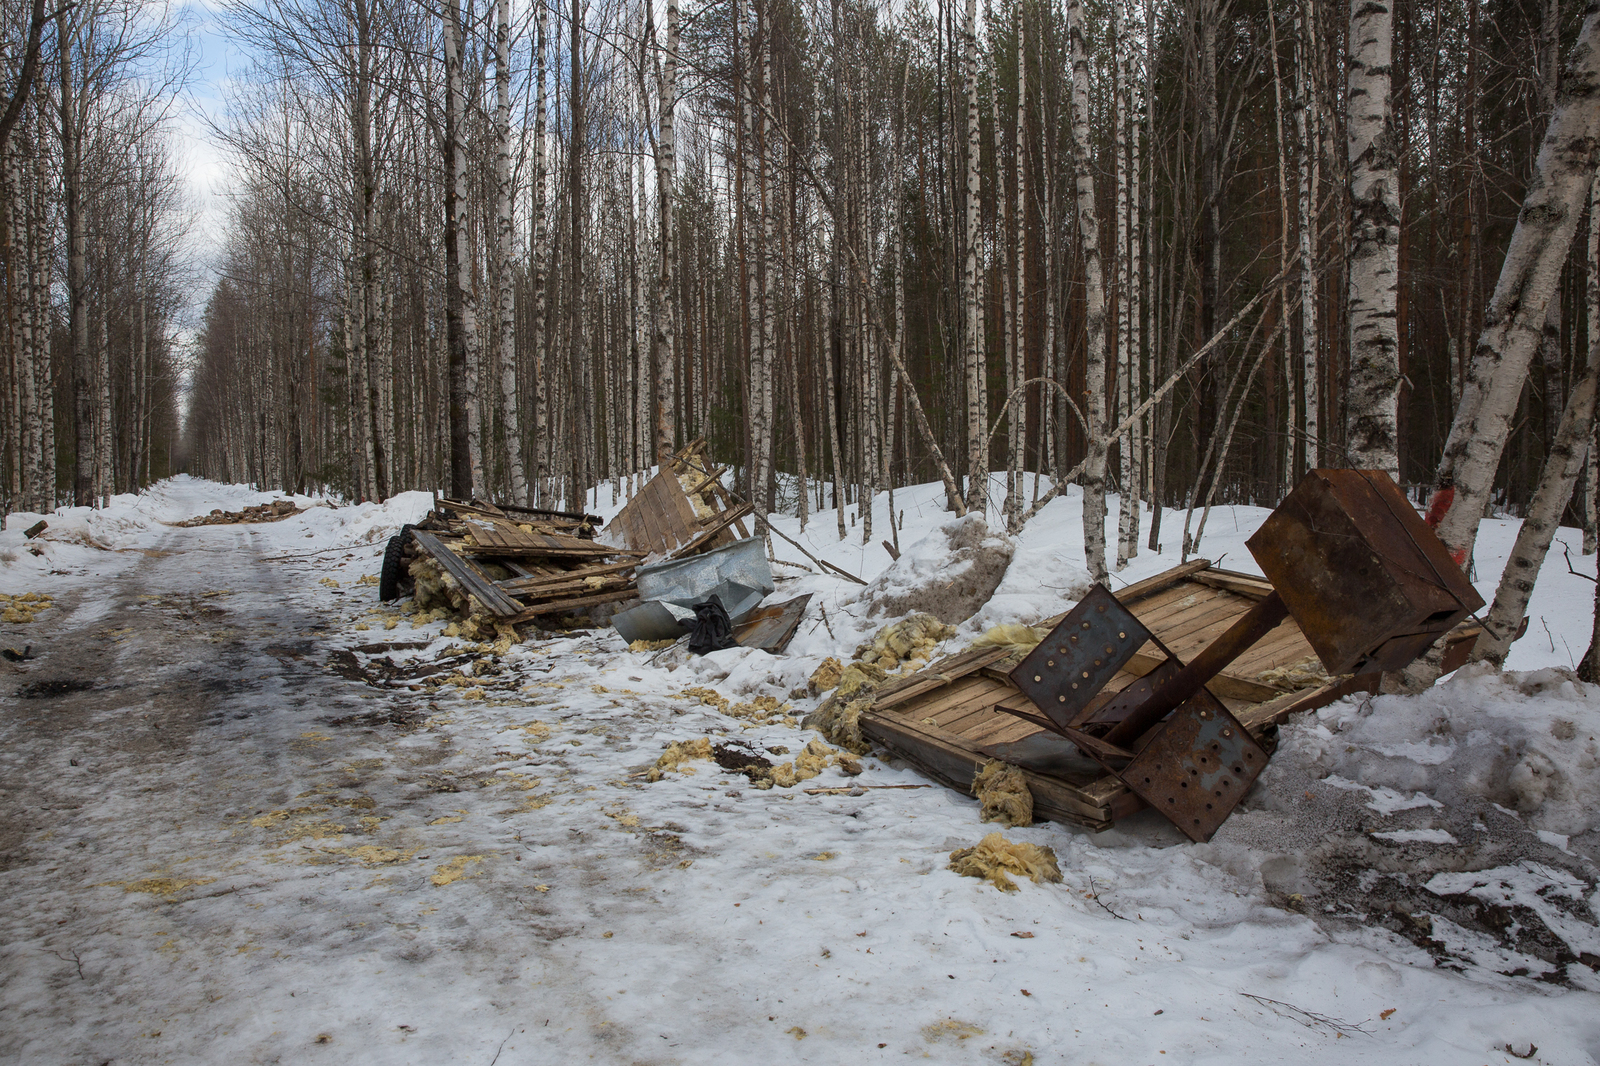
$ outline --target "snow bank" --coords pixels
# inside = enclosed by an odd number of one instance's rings
[[[898,559],[874,580],[863,594],[868,604],[868,615],[896,617],[913,613],[928,613],[949,625],[965,621],[989,601],[1013,559],[1014,545],[1009,537],[991,532],[983,514],[971,513],[944,522],[907,548]]]

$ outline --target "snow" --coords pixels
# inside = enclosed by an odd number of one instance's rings
[[[79,677],[95,687],[53,699],[6,698],[0,714],[0,1060],[31,1062],[859,1062],[1510,1062],[1506,1046],[1538,1045],[1535,1062],[1576,1065],[1600,1060],[1600,983],[1582,956],[1596,956],[1600,695],[1566,673],[1588,642],[1595,588],[1551,562],[1504,676],[1466,668],[1425,694],[1346,700],[1287,724],[1260,785],[1211,843],[1193,846],[1148,813],[1099,835],[1046,822],[1005,835],[1055,849],[1065,881],[1005,894],[944,869],[950,852],[986,834],[971,797],[930,784],[909,766],[870,756],[858,779],[833,768],[796,788],[762,791],[702,760],[649,785],[641,774],[669,742],[709,736],[791,759],[815,734],[723,713],[684,690],[707,688],[738,704],[769,695],[803,716],[806,678],[827,654],[843,658],[891,617],[869,618],[863,585],[781,564],[778,598],[813,592],[813,609],[784,657],[739,648],[688,660],[627,651],[608,629],[545,635],[498,657],[379,607],[372,584],[386,537],[432,504],[421,492],[376,505],[293,498],[309,510],[278,523],[181,529],[169,524],[219,508],[231,511],[284,496],[178,477],[100,511],[63,509],[39,543],[21,537],[38,516],[10,515],[0,536],[0,591],[51,593],[58,603],[29,625],[0,626],[0,642],[36,652],[6,684]],[[1034,622],[1064,610],[1083,586],[1080,498],[1073,492],[1047,506],[1022,533],[997,593],[946,650],[999,622]],[[773,522],[816,554],[872,583],[891,567],[890,553],[825,512]],[[903,554],[946,521],[939,485],[896,490],[894,534],[886,497],[875,502],[874,540],[899,538]],[[1257,573],[1243,544],[1267,510],[1223,507],[1211,515],[1203,555]],[[1487,521],[1479,538],[1479,588],[1489,597],[1516,523]],[[1165,515],[1161,556],[1143,550],[1114,585],[1174,566],[1183,514]],[[609,518],[626,502],[605,484],[589,506]],[[1485,907],[1510,919],[1504,933],[1485,932]],[[778,560],[817,567],[779,539]]]
[[[1458,844],[1457,840],[1449,831],[1438,829],[1413,829],[1373,832],[1372,837],[1400,843]]]

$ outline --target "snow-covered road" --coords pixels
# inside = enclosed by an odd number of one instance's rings
[[[815,796],[800,788],[760,791],[704,762],[648,785],[641,774],[669,741],[711,736],[795,753],[815,734],[730,717],[682,692],[706,685],[737,699],[788,689],[813,666],[734,649],[668,670],[603,630],[532,642],[501,655],[402,624],[386,630],[369,585],[385,531],[411,514],[319,507],[280,524],[178,529],[130,516],[116,552],[85,549],[61,564],[57,606],[3,637],[43,654],[3,681],[0,728],[0,1061],[26,1063],[687,1063],[932,1061],[966,1063],[1512,1063],[1505,1046],[1538,1045],[1534,1062],[1576,1064],[1600,1061],[1600,995],[1476,969],[1450,973],[1412,943],[1385,931],[1318,924],[1263,886],[1261,841],[1273,832],[1271,803],[1242,812],[1236,837],[1193,848],[1150,818],[1098,836],[1046,823],[1006,835],[1055,848],[1066,882],[1006,893],[946,870],[947,853],[982,837],[976,803],[940,787]],[[162,487],[166,519],[268,498],[182,479]],[[389,688],[385,661],[418,664],[444,658],[459,684]],[[1363,729],[1351,707],[1286,739],[1286,751],[1337,749],[1334,731]],[[926,783],[913,771],[868,758],[863,785]],[[1595,727],[1597,699],[1556,693],[1580,732]],[[1458,702],[1480,698],[1482,682],[1449,690]],[[844,784],[836,768],[806,785]]]

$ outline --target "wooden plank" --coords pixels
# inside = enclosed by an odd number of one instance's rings
[[[620,526],[622,538],[629,548],[646,552],[671,552],[694,537],[699,531],[699,523],[680,483],[670,470],[663,469],[626,505],[613,521],[613,528]]]
[[[975,698],[981,700],[998,689],[995,683],[985,678],[969,675],[953,682],[943,689],[932,692],[925,699],[902,704],[898,709],[887,712],[913,716],[918,722],[925,722],[930,718],[938,728],[951,732],[940,719],[960,717],[960,708]],[[879,712],[879,708],[875,705],[874,712]]]
[[[753,512],[753,507],[748,504],[742,504],[735,509],[722,512],[708,523],[704,529],[670,552],[671,558],[680,558],[694,554],[701,549],[711,546],[711,542],[730,525],[746,514]]]
[[[497,617],[506,618],[514,616],[522,610],[522,605],[508,596],[475,564],[451,551],[434,534],[413,528],[412,534],[419,545],[426,551],[472,596],[488,611]]]
[[[1167,590],[1183,581],[1193,574],[1210,567],[1210,560],[1198,558],[1127,586],[1113,595],[1125,606],[1130,606]],[[1040,628],[1052,628],[1060,623],[1068,612],[1063,612],[1037,623]],[[1142,619],[1143,603],[1139,615]]]
[[[939,729],[956,736],[964,736],[967,728],[974,727],[994,714],[994,704],[1015,694],[1016,690],[999,684],[986,678],[969,678],[971,684],[958,700],[946,704],[937,712],[926,711],[922,708],[916,708],[911,714],[919,721],[932,717]]]
[[[990,647],[969,650],[939,659],[915,674],[887,683],[875,692],[874,710],[881,712],[947,685],[1005,657],[1010,652],[1007,648]]]
[[[791,640],[801,621],[813,594],[808,593],[800,597],[761,608],[733,629],[734,637],[742,646],[760,648],[774,654],[781,652]]]
[[[521,610],[509,620],[514,623],[525,622],[544,615],[558,614],[602,604],[639,599],[636,589],[629,588],[589,596],[534,605]]]
[[[600,578],[600,584],[594,585],[581,578],[530,590],[520,590],[513,594],[530,605],[535,601],[567,598],[623,589],[635,590],[632,579],[619,575],[609,575]]]
[[[1129,585],[1114,593],[1119,602],[1130,607],[1134,604],[1187,579],[1192,575],[1206,570],[1212,566],[1210,560],[1198,558],[1173,568]]]
[[[1231,572],[1212,569],[1197,573],[1190,579],[1202,584],[1246,596],[1253,600],[1262,600],[1273,591],[1272,585],[1263,578],[1257,578]]]
[[[1227,672],[1243,677],[1252,679],[1264,671],[1289,666],[1309,658],[1315,658],[1315,653],[1298,628],[1290,620],[1281,626],[1260,643],[1248,651],[1227,668]]]
[[[1269,727],[1279,724],[1292,714],[1317,709],[1358,691],[1377,692],[1382,674],[1370,673],[1361,675],[1340,677],[1320,687],[1285,694],[1273,700],[1255,705],[1235,714],[1242,724],[1255,735]]]
[[[635,560],[612,564],[583,567],[573,570],[562,570],[550,575],[528,576],[508,579],[499,583],[500,587],[511,595],[534,595],[548,588],[559,587],[571,581],[592,577],[622,574],[635,569],[639,565]],[[508,563],[511,567],[517,564]]]
[[[963,793],[969,793],[972,779],[988,757],[965,747],[941,731],[904,720],[867,713],[860,718],[863,733],[890,748],[936,779]],[[1035,817],[1087,826],[1094,829],[1108,829],[1111,821],[1109,809],[1088,801],[1079,789],[1060,780],[1024,770],[1023,774],[1033,795]]]
[[[1140,621],[1164,642],[1170,645],[1191,633],[1222,620],[1224,628],[1248,609],[1248,602],[1228,592],[1199,586],[1193,592],[1170,605],[1163,611],[1138,614]]]

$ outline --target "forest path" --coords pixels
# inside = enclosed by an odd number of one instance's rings
[[[96,594],[66,594],[28,630],[37,659],[7,681],[0,708],[0,988],[0,1061],[91,1063],[137,1061],[447,1061],[483,1042],[492,1048],[508,1035],[484,999],[502,982],[541,979],[520,961],[540,941],[507,928],[527,923],[516,904],[473,909],[472,923],[456,908],[474,895],[434,869],[454,853],[485,854],[496,842],[470,841],[449,809],[455,786],[430,771],[449,755],[449,737],[394,727],[415,720],[412,693],[377,696],[324,668],[327,588],[294,580],[297,563],[248,525],[171,529]],[[457,877],[474,873],[482,858],[458,866]],[[546,1009],[561,998],[541,992]]]

